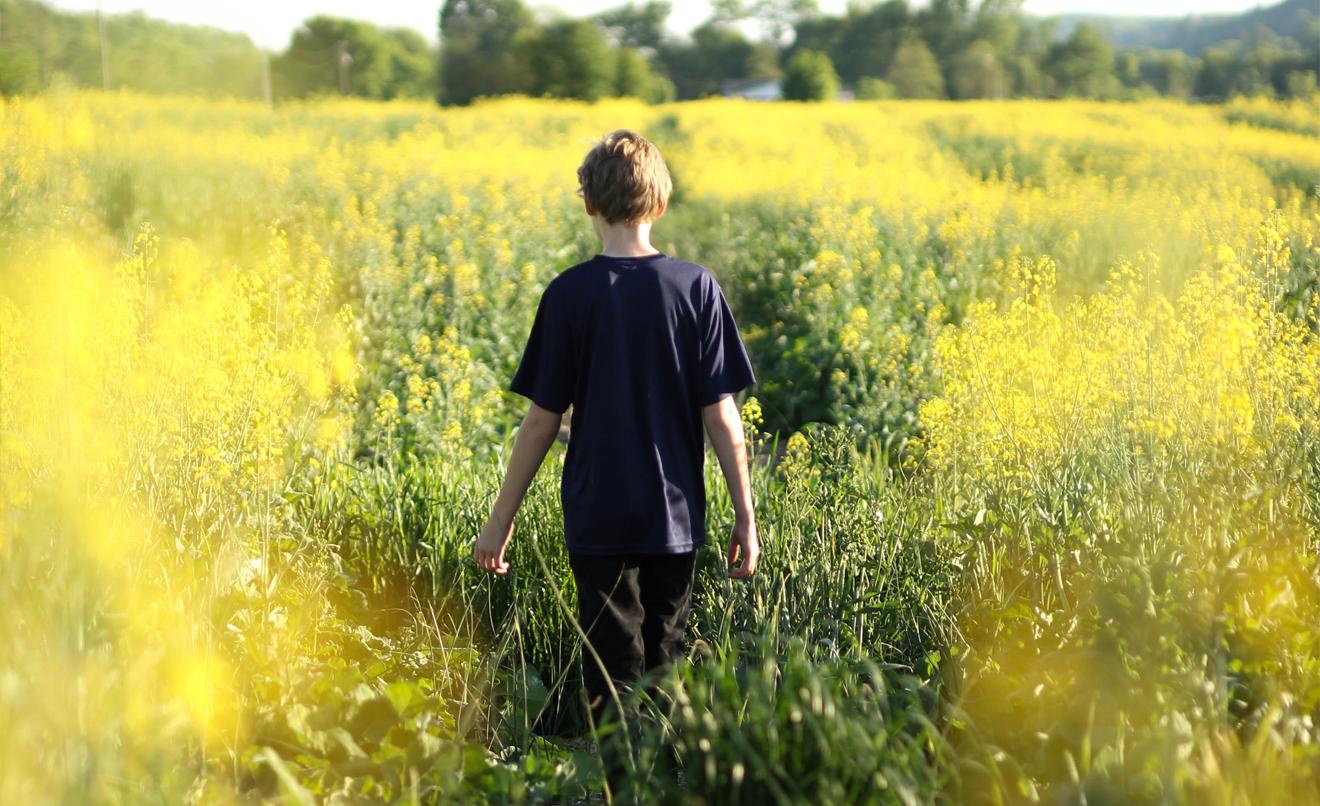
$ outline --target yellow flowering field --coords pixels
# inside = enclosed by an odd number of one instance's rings
[[[629,752],[644,765],[670,727],[677,732],[687,798],[736,802],[1305,801],[1320,798],[1320,145],[1320,99],[1202,105],[1076,101],[793,103],[492,100],[461,108],[342,100],[279,105],[61,92],[0,102],[0,684],[0,801],[579,802],[602,776],[584,736],[571,591],[557,501],[563,447],[554,449],[521,514],[508,578],[488,578],[468,561],[525,402],[506,391],[542,288],[557,272],[597,251],[573,175],[594,137],[635,127],[661,146],[676,180],[672,206],[654,232],[659,248],[709,265],[728,294],[760,380],[742,409],[755,443],[754,485],[767,553],[757,577],[737,587],[724,577],[719,545],[702,550],[692,622],[692,663],[664,680],[677,706],[668,720],[641,720]],[[711,461],[710,533],[724,533],[732,517]]]

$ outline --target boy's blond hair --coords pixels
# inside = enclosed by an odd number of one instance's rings
[[[623,223],[632,225],[653,221],[659,217],[667,204],[672,188],[671,176],[658,148],[635,131],[620,129],[605,135],[587,154],[578,169],[579,190],[594,211],[611,224]]]

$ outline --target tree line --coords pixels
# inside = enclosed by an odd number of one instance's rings
[[[205,28],[175,25],[146,17],[139,13],[107,16],[101,21],[93,14],[61,13],[33,0],[0,0],[0,95],[32,92],[55,86],[129,88],[147,92],[174,93],[199,93],[217,96],[253,97],[259,94],[263,55],[245,35]]]
[[[274,55],[262,51],[245,35],[206,27],[172,24],[137,13],[101,16],[94,14],[60,12],[36,0],[0,0],[0,95],[33,92],[55,86],[92,87],[241,98],[299,98],[325,94],[343,94],[378,99],[402,97],[428,98],[435,95],[438,58],[435,48],[415,30],[382,28],[366,22],[321,16],[308,19],[294,32],[286,49]]]
[[[857,98],[1136,97],[1155,95],[1218,101],[1238,94],[1306,98],[1315,92],[1320,61],[1320,15],[1305,16],[1301,29],[1285,37],[1261,26],[1195,54],[1148,47],[1114,47],[1095,24],[1083,23],[1059,37],[1055,20],[1023,15],[1020,0],[934,0],[916,9],[905,0],[851,4],[843,15],[823,15],[814,0],[714,0],[712,16],[684,37],[674,36],[666,25],[672,7],[668,0],[635,0],[584,19],[533,13],[522,0],[444,0],[438,15],[438,50],[416,32],[321,15],[305,21],[280,54],[265,54],[241,34],[166,23],[135,14],[107,17],[56,12],[36,0],[0,0],[0,94],[33,91],[57,84],[243,97],[301,98],[329,93],[378,99],[433,97],[445,104],[466,104],[480,97],[513,93],[588,100],[626,95],[654,102],[719,95],[742,83],[773,82],[787,99],[825,99],[844,89]]]
[[[683,40],[668,33],[665,24],[672,5],[665,0],[632,2],[590,18],[539,24],[520,0],[446,0],[440,19],[440,101],[461,104],[480,96],[513,93],[592,99],[606,95],[633,95],[651,100],[688,99],[718,94],[742,81],[777,80],[785,98],[807,100],[833,97],[842,85],[859,98],[930,98],[1055,97],[1130,98],[1153,94],[1218,101],[1234,95],[1309,96],[1315,91],[1320,54],[1320,15],[1311,18],[1295,40],[1261,28],[1192,57],[1179,50],[1113,47],[1094,24],[1079,24],[1065,37],[1055,36],[1055,21],[1023,15],[1020,0],[934,0],[917,9],[904,0],[851,5],[843,15],[822,15],[814,0],[715,0],[713,16]],[[562,82],[561,75],[573,75],[575,84]],[[619,65],[629,64],[626,81]]]

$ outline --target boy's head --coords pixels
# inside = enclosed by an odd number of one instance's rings
[[[664,160],[656,146],[634,131],[621,129],[605,135],[587,154],[578,169],[579,191],[586,201],[588,212],[601,217],[609,224],[637,225],[653,221],[661,216],[666,208],[672,187],[671,179]]]

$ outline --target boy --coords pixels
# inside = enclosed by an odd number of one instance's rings
[[[728,549],[729,577],[746,578],[755,573],[760,551],[749,485],[741,415],[732,395],[756,381],[723,291],[705,267],[662,254],[650,244],[650,225],[665,212],[672,183],[659,149],[633,131],[619,130],[605,136],[586,156],[578,170],[579,192],[603,246],[600,254],[561,273],[544,290],[522,359],[509,388],[532,401],[513,448],[506,476],[488,520],[474,546],[474,561],[490,572],[506,574],[505,548],[512,534],[515,513],[560,426],[562,412],[572,406],[570,437],[561,486],[567,549],[578,592],[578,621],[596,655],[583,651],[583,677],[594,725],[600,725],[611,696],[605,674],[616,688],[637,680],[648,670],[682,659],[696,553],[705,542],[704,426],[715,449],[734,506],[735,520]],[[607,760],[610,786],[617,792],[619,765]]]

